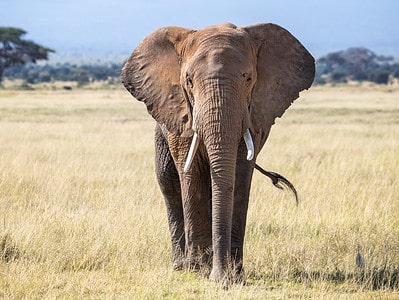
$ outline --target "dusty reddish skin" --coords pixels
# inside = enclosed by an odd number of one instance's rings
[[[220,25],[207,27],[197,31],[178,27],[168,27],[157,30],[144,39],[134,51],[123,68],[122,79],[126,88],[136,99],[145,103],[149,113],[157,122],[155,137],[156,163],[156,175],[165,200],[171,236],[173,265],[177,269],[188,268],[210,270],[209,279],[227,284],[244,280],[243,263],[243,246],[249,195],[253,170],[257,156],[268,136],[275,119],[281,116],[294,100],[299,97],[299,92],[310,87],[314,77],[314,59],[298,40],[287,31],[277,25],[268,23],[238,28],[232,24],[225,23]],[[190,168],[186,173],[183,169],[194,131],[199,135],[199,145]],[[246,160],[247,152],[242,136],[248,128],[251,133],[255,148],[254,158],[250,161]]]

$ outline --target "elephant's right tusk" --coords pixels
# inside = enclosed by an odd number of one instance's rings
[[[244,134],[244,140],[247,147],[248,152],[247,153],[247,160],[249,161],[253,159],[254,155],[254,146],[253,142],[249,129],[247,129]]]
[[[193,159],[198,147],[199,143],[198,135],[195,131],[193,137],[191,144],[187,158],[184,168],[184,172],[186,172],[190,169]]]

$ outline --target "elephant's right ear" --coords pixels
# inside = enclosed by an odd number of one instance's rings
[[[193,133],[191,127],[192,121],[191,110],[182,90],[180,82],[180,73],[181,61],[177,49],[179,46],[193,30],[176,27],[165,27],[154,32],[145,38],[134,51],[125,64],[122,70],[122,81],[125,87],[136,99],[145,103],[148,111],[157,122],[165,125],[169,131],[184,136],[189,136]]]

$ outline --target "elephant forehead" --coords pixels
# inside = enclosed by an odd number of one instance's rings
[[[190,73],[196,73],[199,75],[204,75],[210,73],[216,74],[223,73],[240,74],[244,72],[253,72],[254,65],[247,53],[238,50],[234,47],[222,47],[218,45],[210,49],[199,48],[196,53],[188,62],[186,70]]]
[[[250,42],[249,36],[243,32],[235,29],[227,29],[219,30],[213,29],[211,30],[205,30],[197,32],[198,36],[198,40],[199,46],[206,46],[215,47],[213,46],[225,47],[232,46],[236,48],[240,48],[243,50],[247,50]]]
[[[200,50],[201,51],[208,51],[217,47],[233,47],[240,50],[244,52],[252,50],[251,39],[249,35],[245,32],[241,30],[235,28],[225,27],[207,27],[197,31],[188,37],[185,44],[185,51],[189,57]]]
[[[226,47],[222,48],[216,48],[208,52],[208,56],[207,60],[209,66],[216,66],[218,65],[223,68],[229,68],[233,69],[245,67],[246,68],[251,65],[250,61],[247,55],[241,51],[239,51],[235,48],[231,47]]]

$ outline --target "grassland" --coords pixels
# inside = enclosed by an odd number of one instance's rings
[[[283,118],[278,120],[258,160],[260,165],[283,174],[295,184],[302,202],[297,208],[292,195],[278,190],[262,175],[255,173],[251,195],[245,247],[245,263],[248,280],[247,286],[237,285],[226,291],[199,275],[186,272],[175,272],[171,270],[169,237],[164,206],[153,172],[153,134],[154,122],[147,114],[143,105],[135,101],[123,89],[56,91],[47,90],[25,91],[0,90],[0,298],[13,299],[264,299],[308,298],[339,299],[399,298],[399,88],[344,86],[340,87],[315,87],[304,93]],[[358,244],[366,262],[362,270],[355,265]]]

